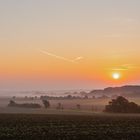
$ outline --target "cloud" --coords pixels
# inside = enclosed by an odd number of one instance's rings
[[[79,60],[84,59],[84,57],[78,57],[74,59],[74,61],[78,61]]]
[[[109,68],[110,70],[115,71],[127,71],[128,70],[137,68],[139,66],[136,66],[132,64],[126,64],[112,68]]]
[[[58,59],[62,60],[73,63],[79,63],[77,61],[81,60],[82,59],[84,58],[82,57],[81,56],[74,59],[69,59],[62,56],[57,55],[53,53],[51,53],[45,50],[39,50],[40,52],[49,56],[54,57]]]

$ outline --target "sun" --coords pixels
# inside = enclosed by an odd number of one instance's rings
[[[112,76],[112,78],[116,80],[120,79],[121,76],[120,73],[113,73]]]

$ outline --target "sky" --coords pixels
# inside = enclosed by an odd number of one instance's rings
[[[139,84],[140,80],[140,54],[140,1],[138,0],[59,0],[1,0],[0,3],[0,89],[53,89],[88,89],[103,88],[109,86],[117,86],[129,84]],[[120,78],[115,80],[112,75],[115,73],[119,74]]]

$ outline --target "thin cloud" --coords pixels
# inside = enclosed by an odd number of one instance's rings
[[[77,57],[77,59],[76,57],[74,61],[78,61],[79,60],[84,59],[84,57]]]
[[[112,68],[108,68],[111,70],[116,71],[126,71],[132,69],[138,68],[138,67],[132,64],[126,64]]]
[[[62,60],[73,63],[77,63],[79,62],[76,62],[80,60],[84,58],[82,57],[78,57],[72,60],[64,57],[62,56],[57,55],[53,53],[51,53],[45,50],[40,50],[40,52],[49,56],[54,57],[58,59]]]

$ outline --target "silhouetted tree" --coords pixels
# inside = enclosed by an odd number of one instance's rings
[[[65,98],[70,99],[74,98],[71,96],[73,95],[69,95]]]
[[[40,104],[32,103],[27,103],[19,104],[15,102],[12,100],[11,99],[8,105],[8,107],[14,107],[27,108],[41,108],[41,105]]]
[[[59,102],[56,108],[59,109],[63,109],[63,105],[60,103]]]
[[[117,97],[117,98],[112,100],[112,101],[109,102],[109,106],[108,104],[105,108],[105,112],[120,113],[140,113],[140,106],[139,106],[133,102],[129,102],[128,100],[121,96]]]
[[[11,107],[9,106],[14,106],[16,103],[12,100],[10,100],[8,106]]]
[[[86,95],[85,94],[84,99],[88,99],[88,96]]]
[[[16,96],[11,97],[14,99],[16,99]]]
[[[33,98],[38,99],[38,97],[36,96]]]
[[[79,104],[76,105],[77,109],[81,110],[79,109],[81,109],[81,105]]]
[[[26,96],[23,98],[28,99],[28,97]]]
[[[49,108],[50,106],[50,102],[47,100],[43,99],[42,101],[45,108]]]
[[[92,104],[91,110],[94,111],[95,111],[94,106]]]

